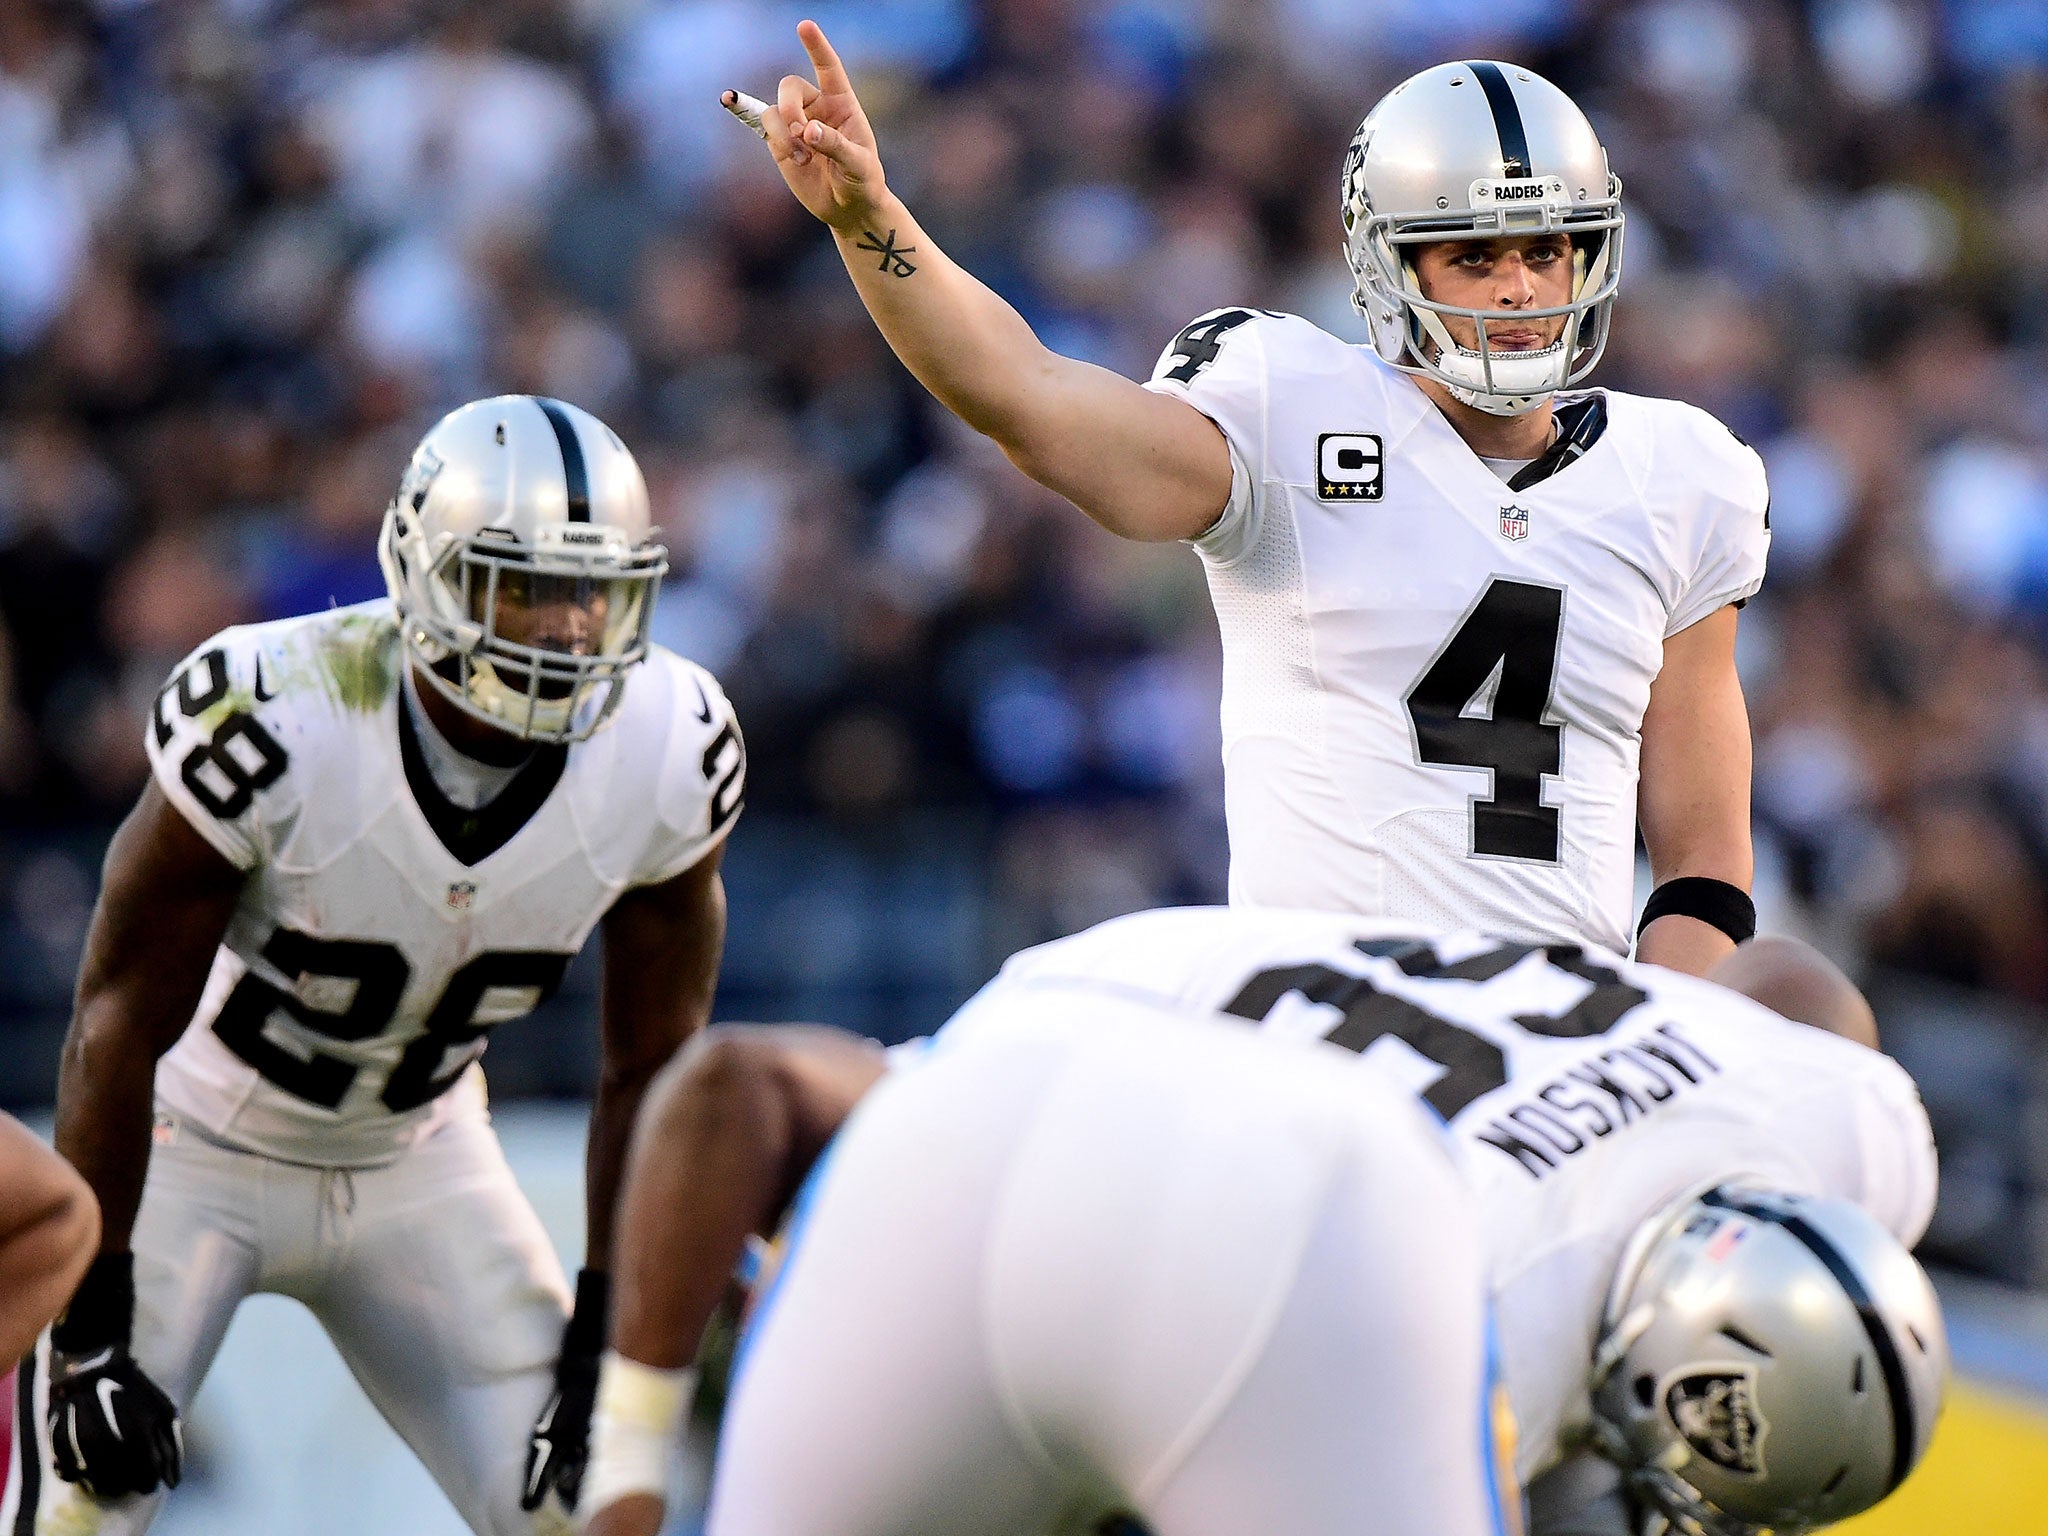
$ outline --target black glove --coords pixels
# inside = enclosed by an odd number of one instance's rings
[[[579,1273],[574,1310],[567,1326],[555,1371],[555,1387],[531,1435],[521,1507],[529,1511],[537,1509],[552,1487],[566,1510],[575,1510],[589,1450],[589,1434],[607,1328],[609,1282],[606,1273],[585,1269]]]
[[[160,1484],[175,1488],[181,1477],[182,1429],[176,1405],[142,1370],[129,1352],[133,1309],[132,1254],[103,1254],[89,1269],[67,1309],[52,1330],[50,1379],[46,1417],[57,1474],[101,1500],[151,1492]]]

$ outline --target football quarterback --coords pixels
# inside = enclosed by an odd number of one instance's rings
[[[1491,1413],[1494,1446],[1530,1493],[1536,1533],[1662,1527],[1721,1536],[1795,1532],[1849,1517],[1891,1493],[1926,1451],[1941,1403],[1947,1359],[1939,1305],[1906,1248],[1927,1224],[1936,1190],[1932,1137],[1911,1080],[1879,1051],[1779,1015],[1729,988],[1576,946],[1539,946],[1464,933],[1420,937],[1391,923],[1333,915],[1212,908],[1141,913],[1017,956],[925,1048],[935,1063],[988,1027],[1064,1033],[1136,1005],[1183,1022],[1203,1042],[1217,1017],[1245,1022],[1356,1088],[1362,1118],[1383,1117],[1389,1088],[1445,1120],[1479,1217],[1504,1397]],[[675,1082],[656,1090],[634,1155],[619,1242],[620,1303],[601,1391],[591,1479],[593,1513],[618,1503],[617,1536],[634,1534],[664,1465],[646,1447],[669,1428],[675,1381],[746,1231],[768,1231],[799,1179],[792,1169],[707,1192],[689,1186],[719,1136],[737,1135],[757,1092],[789,1101],[770,1118],[777,1154],[807,1166],[885,1059],[786,1035],[779,1046],[734,1041],[722,1066],[699,1059],[696,1109]],[[773,1291],[743,1348],[731,1412],[754,1407],[762,1439],[777,1425],[793,1434],[810,1483],[820,1467],[889,1470],[819,1404],[840,1401],[843,1327],[790,1323]],[[888,1239],[892,1275],[926,1274],[979,1232],[1025,1230],[1005,1195],[989,1208],[916,1205],[922,1235]],[[1140,1249],[1173,1204],[1114,1211],[1096,1196],[1100,1162],[1067,1164],[1066,1225],[1033,1238],[1081,1252],[1098,1217]],[[1158,1266],[1147,1305],[1183,1305],[1193,1275],[1205,1294],[1285,1247],[1258,1241],[1249,1258],[1220,1241],[1197,1262]],[[785,1269],[792,1285],[817,1283],[814,1262],[849,1289],[858,1285],[857,1234],[833,1227],[815,1257],[800,1195]],[[860,1374],[954,1380],[870,1316]],[[1068,1407],[1103,1379],[1142,1400],[1149,1382],[1104,1340],[1087,1367],[1075,1364]],[[1188,1164],[1186,1179],[1231,1191],[1279,1175],[1253,1154]],[[1789,964],[1755,965],[1743,950],[1716,971],[1787,1006]],[[1133,1508],[1165,1536],[1145,1488],[1098,1464],[1101,1499]],[[929,1163],[943,1135],[972,1136],[978,1111],[961,1104],[954,1133],[934,1125],[916,1150]],[[1325,1415],[1298,1389],[1284,1418],[1309,1437]],[[1225,1088],[1195,1118],[1232,1122],[1244,1101]],[[836,1151],[818,1160],[820,1201],[839,1192]],[[1118,1142],[1146,1141],[1107,1103],[1098,1112]],[[1849,1006],[1830,1005],[1815,1021],[1855,1030],[1862,1005]],[[911,1076],[923,1070],[915,1047],[888,1056]],[[750,1374],[775,1345],[775,1372]],[[878,1232],[900,1217],[871,1209]]]
[[[475,1531],[495,1536],[565,1528],[579,1488],[608,1291],[605,1260],[627,1131],[647,1081],[707,1016],[724,938],[723,844],[741,804],[745,756],[731,708],[708,672],[648,642],[649,613],[666,565],[635,459],[603,422],[554,399],[504,395],[456,409],[419,443],[385,515],[380,546],[389,600],[222,632],[180,665],[157,699],[145,733],[152,778],[110,848],[61,1067],[56,1144],[87,1178],[105,1212],[101,1251],[22,1378],[16,1424],[23,1443],[4,1513],[11,1532],[141,1532],[181,1473],[180,1422],[242,1297],[260,1291],[297,1297],[317,1316],[358,1381]],[[589,1262],[573,1291],[496,1144],[478,1062],[491,1029],[546,999],[598,923],[604,928],[601,1065],[587,1156]]]
[[[1749,728],[1733,657],[1738,608],[1761,584],[1770,522],[1761,459],[1697,408],[1608,390],[1575,391],[1604,350],[1623,264],[1621,187],[1589,122],[1563,92],[1526,69],[1481,59],[1429,68],[1394,89],[1361,124],[1340,175],[1343,244],[1372,343],[1352,346],[1294,316],[1233,307],[1199,317],[1171,341],[1146,386],[1048,351],[1009,306],[946,257],[886,185],[873,133],[831,44],[807,21],[799,30],[818,78],[784,77],[772,106],[728,92],[726,108],[757,124],[790,188],[832,231],[857,289],[893,349],[944,405],[995,440],[1018,466],[1120,535],[1192,541],[1203,559],[1225,646],[1222,715],[1232,903],[1355,912],[1530,938],[1580,938],[1617,950],[1631,942],[1635,835],[1639,825],[1658,886],[1634,927],[1640,957],[1699,973],[1753,931]]]

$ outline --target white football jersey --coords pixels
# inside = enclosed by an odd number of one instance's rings
[[[1230,445],[1234,486],[1226,512],[1198,544],[1224,641],[1222,724],[1232,903],[1354,912],[1526,937],[1579,936],[1618,950],[1629,946],[1641,725],[1666,638],[1759,588],[1768,544],[1768,497],[1761,459],[1706,413],[1685,404],[1606,391],[1559,398],[1559,422],[1607,424],[1583,455],[1524,489],[1510,490],[1409,377],[1297,317],[1233,308],[1197,320],[1168,347],[1147,387],[1188,401],[1217,423]]]
[[[528,1012],[555,988],[593,927],[626,888],[663,881],[693,866],[730,831],[744,789],[744,750],[729,703],[710,673],[658,646],[632,674],[612,723],[585,742],[540,747],[500,794],[475,811],[453,806],[433,782],[402,696],[403,653],[393,608],[382,601],[220,633],[180,666],[157,700],[146,738],[159,789],[247,879],[193,1022],[157,1068],[157,1096],[232,1145],[291,1161],[357,1167],[386,1161],[449,1115],[483,1111],[482,1073],[471,1070],[492,1026]]]
[[[1420,939],[1393,922],[1317,913],[1191,907],[1136,914],[1016,955],[970,1005],[1035,987],[1088,985],[1148,1001],[1259,1020],[1267,1030],[1333,1042],[1362,1053],[1450,1121],[1478,1188],[1495,1293],[1503,1368],[1521,1433],[1517,1470],[1525,1482],[1557,1460],[1565,1436],[1590,1421],[1587,1376],[1609,1284],[1630,1234],[1648,1217],[1694,1189],[1746,1173],[1785,1191],[1853,1199],[1910,1246],[1922,1235],[1933,1209],[1937,1177],[1931,1132],[1911,1078],[1887,1056],[1776,1014],[1715,984],[1578,946],[1531,947],[1467,933]]]

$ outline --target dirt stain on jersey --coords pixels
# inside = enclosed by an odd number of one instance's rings
[[[398,680],[399,635],[394,621],[385,615],[351,614],[339,619],[322,637],[318,659],[330,691],[344,707],[365,713],[378,711],[391,694]]]

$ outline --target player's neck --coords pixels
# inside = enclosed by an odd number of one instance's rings
[[[533,750],[532,743],[471,716],[444,697],[430,680],[420,675],[420,668],[414,664],[413,692],[426,716],[450,747],[478,762],[496,766],[511,766],[522,762]]]
[[[1554,435],[1553,402],[1547,401],[1520,416],[1498,416],[1458,401],[1443,382],[1420,376],[1415,381],[1477,457],[1488,459],[1525,460],[1537,458],[1549,447]]]

